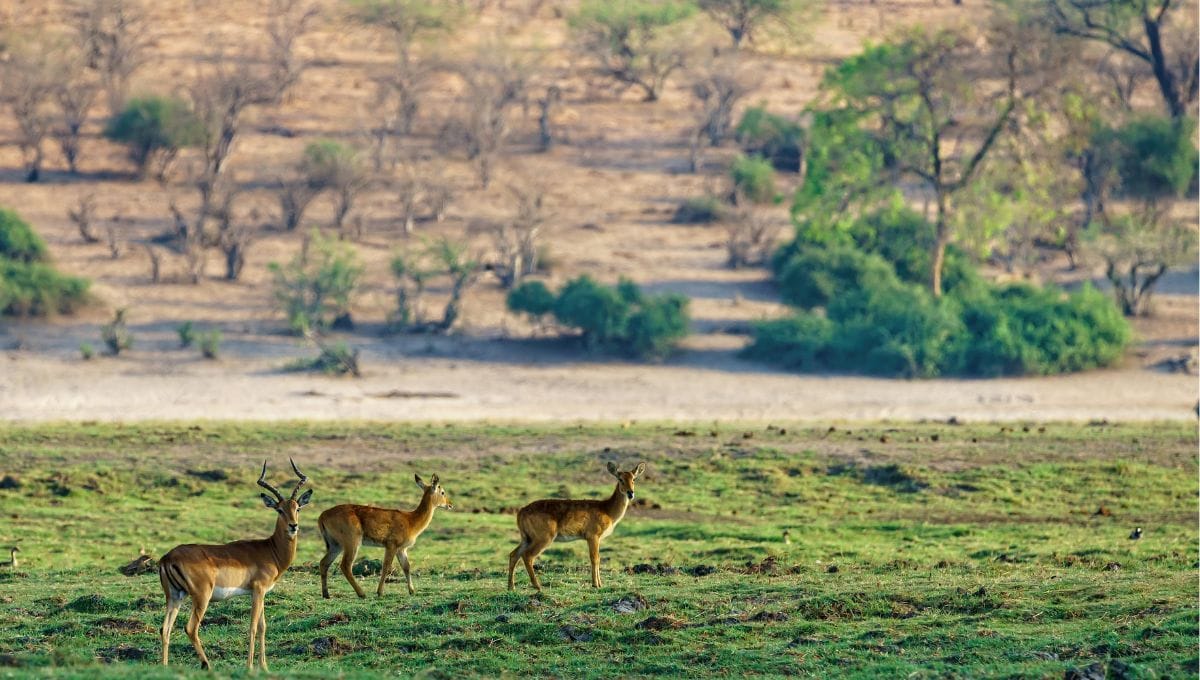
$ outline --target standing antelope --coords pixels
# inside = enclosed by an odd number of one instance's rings
[[[262,670],[266,670],[264,598],[288,568],[295,557],[299,527],[298,511],[310,502],[313,491],[309,490],[297,499],[297,495],[308,479],[291,460],[292,467],[299,479],[290,497],[286,500],[278,490],[265,481],[266,461],[257,483],[275,496],[260,494],[264,504],[278,513],[274,533],[266,539],[236,541],[222,545],[179,545],[163,556],[158,567],[161,584],[167,600],[167,609],[161,632],[162,664],[167,666],[171,631],[185,595],[190,596],[193,608],[185,629],[205,670],[210,666],[198,636],[199,627],[210,601],[221,601],[232,597],[248,595],[252,596],[248,667],[254,669],[255,641],[257,632]]]
[[[330,599],[327,581],[329,568],[340,552],[344,552],[339,569],[361,599],[366,595],[352,573],[352,567],[361,544],[385,547],[384,561],[376,595],[382,597],[386,580],[392,568],[394,558],[398,554],[410,595],[415,593],[407,551],[430,523],[435,509],[443,507],[452,510],[451,501],[435,474],[427,486],[419,475],[414,475],[416,484],[424,491],[422,497],[414,511],[407,511],[352,504],[338,505],[323,512],[318,519],[318,525],[326,546],[326,553],[320,563],[322,597]]]
[[[645,471],[645,463],[639,463],[634,470],[622,472],[611,461],[606,468],[618,480],[613,494],[606,500],[585,500],[543,499],[528,504],[518,512],[517,522],[521,535],[521,543],[510,553],[508,571],[508,590],[514,590],[514,571],[518,559],[522,559],[533,585],[540,593],[542,589],[532,563],[552,542],[585,539],[588,543],[592,572],[592,586],[597,588],[601,587],[599,568],[599,545],[614,529],[624,516],[629,503],[634,497],[634,482]]]

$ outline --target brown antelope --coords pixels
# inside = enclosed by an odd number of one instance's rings
[[[645,463],[639,463],[634,470],[622,472],[611,461],[606,468],[618,480],[613,494],[605,500],[542,499],[529,504],[518,511],[517,522],[521,535],[521,543],[510,553],[508,571],[508,590],[514,590],[514,571],[518,559],[523,560],[533,586],[540,592],[542,588],[533,567],[534,560],[553,542],[585,539],[588,543],[592,572],[592,586],[597,588],[601,587],[599,568],[599,543],[610,534],[623,517],[630,501],[634,498],[634,482],[645,471]]]
[[[299,527],[298,511],[310,502],[313,491],[309,490],[297,499],[297,495],[308,479],[292,461],[292,466],[299,480],[288,500],[276,488],[265,481],[266,462],[256,484],[270,491],[274,497],[260,494],[264,504],[278,513],[274,532],[269,538],[237,541],[222,545],[179,545],[163,556],[158,567],[161,584],[167,600],[167,609],[161,632],[162,664],[167,666],[170,637],[176,617],[186,594],[192,601],[192,612],[185,629],[204,668],[210,667],[198,634],[200,625],[210,601],[221,601],[232,597],[248,595],[252,597],[248,666],[252,670],[254,666],[256,631],[259,644],[261,667],[266,670],[264,598],[288,568],[295,557]]]
[[[393,566],[393,560],[398,554],[410,595],[415,593],[410,571],[410,563],[407,551],[430,524],[435,508],[452,509],[452,504],[437,475],[432,476],[430,485],[425,484],[419,475],[414,475],[416,483],[423,491],[422,497],[414,511],[407,511],[352,504],[338,505],[323,512],[318,519],[318,526],[326,546],[326,553],[320,563],[322,597],[330,599],[327,581],[329,567],[341,552],[340,570],[361,599],[366,595],[352,572],[352,567],[361,544],[385,547],[384,561],[376,595],[382,597],[386,580]]]

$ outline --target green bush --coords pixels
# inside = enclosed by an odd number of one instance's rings
[[[722,220],[727,210],[722,201],[713,196],[700,196],[686,199],[677,207],[671,221],[678,224],[700,224],[716,222]]]
[[[790,317],[761,322],[756,325],[754,332],[754,342],[742,353],[748,358],[775,363],[790,369],[809,372],[833,368],[831,352],[833,345],[834,324],[824,317],[810,313],[800,313]]]
[[[555,297],[542,281],[529,280],[520,284],[509,292],[506,299],[506,306],[510,311],[527,314],[535,319],[539,319],[553,310]]]
[[[894,269],[879,256],[848,247],[809,247],[793,256],[781,269],[777,278],[783,300],[789,304],[806,310],[825,306],[840,296],[866,288],[877,288],[899,284]]]
[[[766,158],[776,169],[799,173],[803,156],[804,132],[803,128],[799,123],[780,116],[768,113],[763,106],[747,108],[736,129],[736,136],[746,153]]]
[[[101,327],[101,338],[108,348],[111,355],[116,356],[123,351],[132,348],[134,339],[132,333],[128,330],[124,316],[125,309],[117,309],[111,322]]]
[[[328,329],[337,319],[348,319],[351,301],[363,272],[363,268],[353,248],[331,237],[327,239],[314,230],[310,238],[307,257],[303,252],[286,265],[269,264],[274,276],[274,296],[287,318],[289,327],[295,334],[302,335],[307,331]]]
[[[1142,116],[1118,128],[1101,127],[1092,137],[1093,148],[1101,157],[1101,162],[1114,168],[1119,177],[1122,192],[1130,196],[1147,199],[1182,195],[1191,185],[1196,175],[1198,154],[1194,143],[1195,121],[1189,118],[1178,119],[1162,116]]]
[[[110,119],[104,131],[105,138],[127,145],[130,159],[137,165],[140,174],[144,175],[151,161],[156,154],[174,155],[179,149],[200,144],[204,138],[204,125],[185,102],[179,99],[162,97],[147,97],[131,99],[123,110]]]
[[[331,375],[343,375],[350,374],[356,377],[361,377],[358,361],[359,357],[359,349],[351,349],[345,342],[338,342],[332,345],[319,345],[320,352],[316,357],[296,359],[285,366],[283,370],[294,371],[316,371]]]
[[[590,349],[615,348],[625,336],[631,306],[616,289],[598,283],[585,275],[568,282],[560,292],[555,302],[553,310],[558,321],[564,325],[581,329],[584,343]]]
[[[631,280],[623,279],[615,287],[605,286],[584,275],[569,282],[555,295],[540,282],[532,281],[524,283],[508,294],[507,306],[511,311],[527,313],[538,318],[551,311],[560,325],[579,329],[585,346],[590,350],[607,350],[649,359],[660,359],[670,354],[676,342],[687,335],[690,321],[687,298],[677,295],[646,296]]]
[[[895,284],[870,288],[840,297],[831,303],[827,310],[828,319],[836,325],[831,349],[839,368],[879,375],[910,377],[932,377],[944,373],[947,365],[951,363],[953,342],[962,334],[962,322],[957,313],[957,306],[949,299],[934,299],[924,288],[909,284]]]
[[[218,359],[220,352],[220,345],[223,336],[220,330],[214,328],[207,332],[200,335],[199,342],[199,346],[202,356],[208,359]]]
[[[25,263],[46,261],[48,252],[45,242],[34,231],[31,226],[19,217],[15,211],[0,208],[0,258]]]
[[[95,354],[94,347],[90,343],[84,342],[80,344],[79,348],[82,359],[86,361],[94,358]]]
[[[181,348],[189,348],[195,341],[196,337],[193,322],[189,320],[179,325],[176,329],[180,342]]]
[[[676,294],[641,299],[637,310],[632,313],[627,324],[627,347],[633,355],[644,358],[661,359],[669,355],[677,341],[687,336],[689,331],[689,319],[687,313],[688,301],[686,297]]]
[[[734,189],[735,195],[739,201],[743,199],[760,204],[776,202],[778,197],[775,186],[775,171],[770,162],[765,159],[754,157],[741,157],[734,161],[730,171]]]
[[[0,314],[15,316],[42,316],[52,314],[73,312],[87,300],[87,293],[90,283],[85,279],[62,275],[49,265],[41,262],[19,262],[0,258]]]

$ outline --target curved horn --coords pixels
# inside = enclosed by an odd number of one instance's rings
[[[301,472],[296,465],[293,459],[289,458],[289,461],[295,473],[299,478],[300,480],[292,492],[291,499],[295,500],[300,490],[308,480],[308,477]]]
[[[278,501],[282,502],[284,498],[280,492],[276,488],[265,481],[265,477],[267,468],[267,462],[264,461],[262,472],[257,482],[258,485],[270,491],[276,497]]]

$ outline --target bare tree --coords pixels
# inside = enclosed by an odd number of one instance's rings
[[[1102,213],[1084,245],[1088,253],[1103,263],[1106,278],[1112,284],[1116,298],[1124,314],[1128,316],[1148,315],[1150,311],[1149,303],[1155,287],[1163,275],[1172,267],[1194,265],[1197,257],[1197,238],[1195,226],[1172,216],[1170,205],[1154,202],[1144,202],[1121,215]]]
[[[89,193],[80,198],[76,207],[68,210],[68,217],[77,227],[85,243],[96,243],[101,239],[92,232],[93,222],[96,216],[96,202],[94,194]]]
[[[616,81],[625,88],[638,87],[644,92],[644,101],[656,101],[669,75],[683,66],[686,60],[685,42],[673,29],[693,12],[691,4],[672,2],[653,3],[637,1],[633,2],[611,3],[606,0],[590,0],[583,3],[571,22],[576,36],[578,48],[597,62],[600,73]]]
[[[297,171],[278,180],[276,186],[276,190],[281,212],[282,225],[286,231],[293,231],[299,226],[310,203],[319,194],[322,187],[314,185],[309,177]]]
[[[454,11],[447,5],[427,0],[355,0],[350,6],[350,15],[352,19],[366,25],[377,27],[387,32],[393,42],[398,58],[406,64],[409,60],[414,43],[421,37],[438,33],[451,28],[455,20]]]
[[[492,267],[499,280],[503,288],[513,288],[526,276],[536,273],[538,269],[538,242],[548,218],[544,203],[545,191],[537,182],[510,186],[510,193],[515,204],[512,217],[497,224],[493,233],[498,262]]]
[[[424,194],[424,186],[415,169],[409,162],[401,165],[396,186],[396,194],[398,205],[403,222],[403,233],[407,236],[413,232],[416,220]]]
[[[554,138],[552,126],[554,114],[561,102],[562,92],[558,85],[551,85],[546,88],[545,95],[537,99],[537,103],[539,110],[539,143],[541,152],[548,151],[553,144]]]
[[[814,8],[821,0],[700,0],[697,5],[730,34],[734,49],[740,48],[744,40],[753,42],[755,34],[771,24],[787,29],[794,29],[798,18],[803,13]]]
[[[450,294],[443,312],[443,318],[435,326],[435,330],[442,332],[449,331],[461,315],[462,298],[468,288],[477,282],[482,266],[480,258],[469,253],[466,245],[443,238],[431,245],[431,255],[441,266],[445,274],[450,278],[451,284]]]
[[[238,188],[230,182],[222,182],[218,189],[218,193],[214,201],[212,217],[217,226],[216,245],[224,253],[225,267],[224,278],[229,281],[238,281],[245,264],[246,255],[254,235],[254,231],[252,227],[237,219],[234,212],[235,202],[239,194]]]
[[[64,62],[63,79],[54,90],[54,96],[58,107],[59,115],[53,133],[68,164],[69,171],[73,174],[77,173],[77,165],[80,151],[81,131],[87,119],[87,115],[99,92],[100,88],[98,81],[85,69],[83,60],[76,56],[70,56]]]
[[[698,172],[703,164],[702,156],[705,142],[714,147],[718,146],[729,136],[732,125],[734,107],[754,90],[753,80],[736,57],[715,58],[698,70],[692,85],[691,92],[698,105],[696,112],[696,126],[690,134],[690,163],[692,172]]]
[[[43,142],[50,133],[57,117],[55,106],[55,94],[62,81],[62,62],[55,57],[56,47],[51,40],[19,43],[14,45],[0,72],[0,95],[13,113],[17,126],[17,139],[21,150],[27,182],[36,182],[40,177],[44,156]]]
[[[308,31],[312,23],[320,14],[319,7],[311,0],[271,0],[268,14],[267,31],[269,40],[268,57],[271,67],[275,104],[283,100],[288,92],[299,80],[303,72],[308,66],[308,62],[297,57],[295,47],[296,42]]]
[[[448,128],[451,134],[464,149],[469,160],[473,161],[481,186],[485,188],[490,184],[494,163],[510,132],[510,110],[525,103],[532,66],[521,60],[510,50],[497,46],[489,46],[482,49],[472,61],[460,67],[459,72],[466,85],[464,111],[461,117]]]
[[[1196,3],[1178,3],[1172,0],[1051,0],[1046,5],[1050,20],[1058,33],[1109,46],[1146,64],[1152,72],[1162,100],[1172,117],[1179,118],[1189,115],[1200,91],[1200,55],[1195,35]]]
[[[218,55],[210,70],[201,74],[189,91],[195,113],[203,124],[203,142],[204,164],[200,179],[202,194],[206,191],[204,186],[213,187],[219,178],[241,128],[243,115],[248,107],[275,102],[277,91],[270,73],[257,70],[244,61]]]
[[[779,223],[771,217],[769,213],[751,208],[741,208],[731,214],[726,223],[726,249],[728,256],[727,263],[730,268],[737,269],[748,266],[760,266],[768,260],[775,246],[779,230]]]
[[[87,57],[88,65],[99,73],[101,82],[106,92],[110,111],[116,113],[124,107],[131,77],[147,61],[147,49],[154,38],[145,6],[141,0],[77,0],[75,7],[76,30]]]

